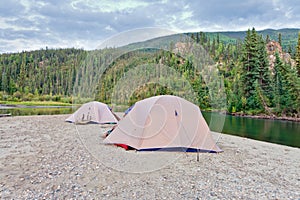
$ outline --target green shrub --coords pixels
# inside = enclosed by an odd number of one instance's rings
[[[0,100],[3,100],[3,96],[6,94],[4,92],[0,91]]]
[[[61,96],[60,95],[56,95],[52,97],[52,100],[58,102],[61,100]]]
[[[21,92],[17,91],[13,93],[13,97],[17,99],[21,99],[22,97],[22,96]]]
[[[32,101],[34,99],[34,95],[32,93],[28,93],[28,94],[23,96],[22,101]]]
[[[38,100],[41,101],[45,101],[45,97],[46,96],[42,95],[38,97]]]
[[[3,102],[4,101],[7,101],[9,99],[9,95],[8,95],[4,93],[2,97]]]
[[[60,102],[64,103],[68,103],[72,104],[73,102],[72,101],[72,97],[64,97],[60,99]]]
[[[50,95],[44,95],[45,97],[45,101],[51,101],[52,100],[52,96]]]
[[[40,101],[40,97],[39,99],[40,96],[38,96],[34,95],[32,99],[32,101]]]

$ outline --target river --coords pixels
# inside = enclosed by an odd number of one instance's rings
[[[282,120],[260,119],[245,117],[234,116],[216,113],[206,112],[202,112],[204,117],[209,125],[211,130],[213,131],[250,138],[263,141],[286,145],[296,147],[300,147],[300,122],[295,122]]]
[[[296,122],[280,120],[258,119],[251,118],[245,117],[241,117],[209,112],[202,112],[204,117],[209,125],[210,129],[213,131],[250,138],[258,140],[281,144],[296,147],[300,147],[300,123]],[[65,114],[71,114],[74,110],[70,107],[40,107],[18,108],[3,108],[3,106],[0,110],[0,114],[5,114],[10,113],[14,116],[21,115],[42,115]]]

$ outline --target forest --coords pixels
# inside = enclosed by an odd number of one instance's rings
[[[28,101],[54,101],[68,103],[81,103],[91,100],[96,100],[110,104],[123,105],[129,106],[138,100],[154,95],[165,94],[172,94],[181,96],[196,103],[202,110],[214,110],[252,115],[263,114],[271,116],[286,116],[300,118],[300,33],[291,39],[289,44],[284,32],[277,35],[264,35],[253,28],[245,32],[243,37],[230,37],[234,33],[209,33],[199,32],[186,34],[177,41],[165,38],[160,38],[151,42],[156,44],[164,40],[164,47],[156,45],[153,48],[146,47],[151,45],[140,44],[139,49],[135,46],[120,48],[111,48],[89,51],[71,48],[67,49],[44,49],[32,51],[15,53],[4,53],[0,55],[0,103]]]

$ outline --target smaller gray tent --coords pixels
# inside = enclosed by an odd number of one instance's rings
[[[107,123],[116,123],[118,122],[118,118],[111,110],[108,105],[100,102],[94,101],[92,102],[86,103],[81,106],[78,110],[65,120],[65,121],[73,123],[90,123],[90,122],[102,124]]]

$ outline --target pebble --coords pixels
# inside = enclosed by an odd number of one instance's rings
[[[38,117],[17,117],[12,120],[19,124],[5,132],[0,132],[0,138],[5,137],[8,133],[13,135],[9,144],[14,147],[13,137],[17,128],[20,135],[25,135],[34,152],[35,156],[26,155],[22,158],[15,156],[0,157],[0,166],[2,178],[0,180],[0,199],[7,199],[299,199],[299,177],[295,177],[294,174],[300,174],[297,164],[299,160],[282,158],[277,161],[272,153],[254,155],[246,151],[242,146],[233,150],[226,150],[226,145],[231,145],[231,139],[223,141],[224,152],[219,154],[200,154],[200,162],[195,162],[195,155],[187,153],[180,157],[172,164],[152,172],[140,173],[138,174],[123,172],[107,167],[90,153],[83,144],[81,139],[74,132],[74,125],[65,123],[64,120],[65,116],[42,116]],[[117,165],[122,165],[122,159],[118,159],[118,155],[135,155],[118,148],[101,146],[101,152]],[[268,169],[274,169],[268,173],[258,162],[268,157]],[[299,155],[299,150],[292,149],[288,151],[281,151],[292,155]],[[254,151],[260,151],[262,143],[257,143]],[[33,121],[44,117],[43,123],[38,124]],[[234,144],[238,145],[242,140],[235,139]],[[87,124],[86,128],[88,135],[91,126]],[[51,139],[44,138],[43,134],[49,135]],[[0,139],[0,145],[9,149],[9,146],[2,145]],[[170,152],[170,156],[174,156],[175,152]],[[22,118],[24,123],[19,122]],[[26,131],[22,132],[24,126]]]

